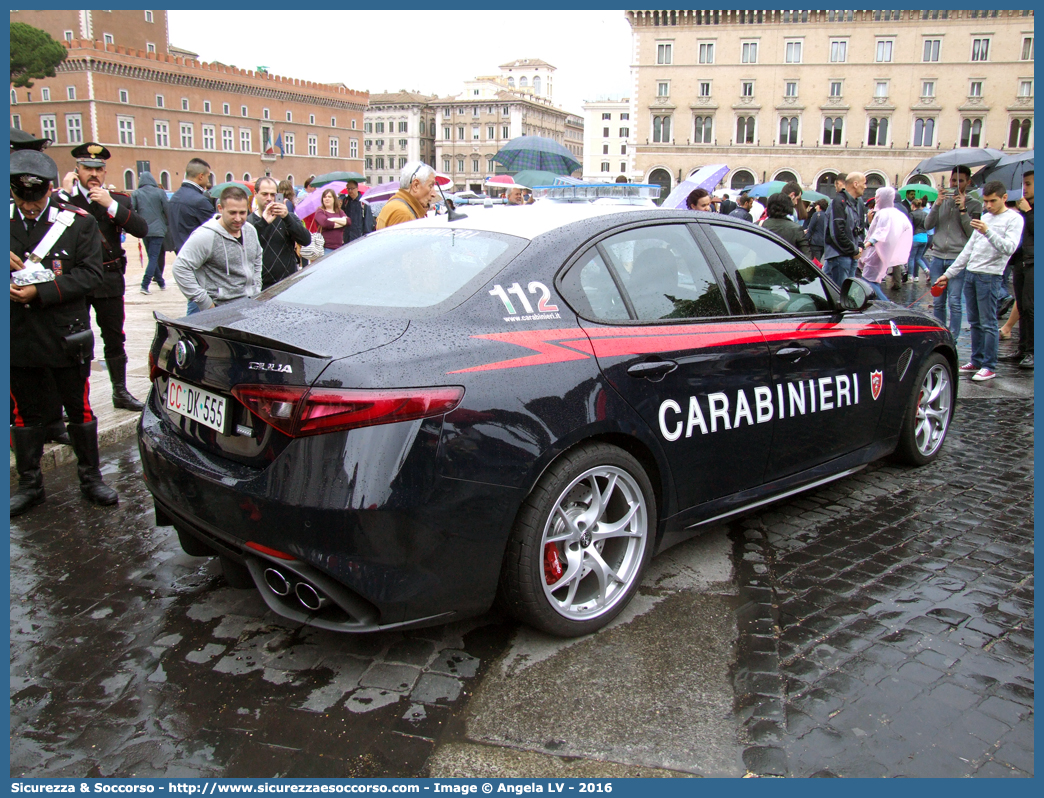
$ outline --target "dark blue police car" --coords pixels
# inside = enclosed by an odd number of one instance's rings
[[[387,229],[348,245],[260,295],[175,321],[160,316],[151,356],[152,391],[139,428],[140,449],[159,524],[174,524],[186,553],[220,557],[230,584],[257,588],[273,611],[302,623],[350,632],[435,624],[486,611],[496,599],[517,618],[556,635],[579,635],[606,625],[632,598],[651,555],[717,521],[843,477],[892,452],[916,465],[938,456],[955,406],[957,362],[952,336],[930,316],[874,300],[869,286],[856,278],[839,290],[792,247],[761,229],[721,215],[542,201],[527,208],[470,208],[465,219],[428,218]]]

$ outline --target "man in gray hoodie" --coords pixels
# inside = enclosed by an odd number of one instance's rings
[[[180,289],[188,300],[188,315],[240,298],[256,296],[261,291],[263,260],[263,254],[256,230],[246,222],[249,208],[248,195],[239,186],[229,186],[222,191],[217,207],[220,216],[205,223],[194,231],[184,243],[173,266],[174,277]]]
[[[949,183],[950,191],[941,193],[925,221],[925,229],[934,229],[929,263],[931,284],[935,284],[959,256],[974,231],[971,222],[981,218],[983,204],[967,195],[971,177],[970,167],[960,165],[952,170]],[[933,312],[936,319],[947,325],[955,340],[961,332],[963,290],[965,275],[962,271],[949,279],[945,292],[933,299]]]
[[[132,193],[131,198],[132,209],[141,215],[148,224],[148,232],[144,239],[145,246],[148,257],[148,263],[140,289],[141,294],[149,294],[149,283],[154,281],[161,290],[165,289],[166,285],[163,275],[164,266],[162,244],[167,232],[168,199],[165,191],[159,187],[150,172],[144,171],[139,176],[139,188]]]

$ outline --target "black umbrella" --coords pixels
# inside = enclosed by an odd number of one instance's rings
[[[340,171],[330,173],[326,173],[318,176],[313,179],[311,185],[317,187],[336,181],[346,182],[353,181],[359,183],[365,182],[365,176],[354,172]]]
[[[949,172],[957,166],[975,166],[995,164],[1005,153],[999,150],[991,148],[972,148],[959,148],[933,156],[921,161],[913,171],[913,173]]]

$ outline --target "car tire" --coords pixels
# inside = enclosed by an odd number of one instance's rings
[[[177,534],[181,548],[187,555],[198,557],[212,557],[217,555],[216,551],[198,538],[191,534],[184,532],[180,529],[176,529]]]
[[[553,635],[571,637],[592,633],[609,623],[628,604],[638,587],[656,541],[657,509],[653,486],[638,460],[620,448],[602,443],[591,443],[567,452],[547,470],[524,502],[509,539],[499,585],[499,605],[520,621]]]
[[[226,581],[229,586],[236,589],[246,589],[255,588],[256,585],[247,567],[225,555],[219,555],[223,574]]]
[[[940,452],[952,418],[954,407],[954,382],[952,364],[942,355],[936,351],[930,355],[918,371],[912,395],[905,413],[895,456],[901,461],[916,466],[922,466],[934,461]]]

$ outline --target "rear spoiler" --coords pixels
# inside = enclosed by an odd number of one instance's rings
[[[232,327],[222,326],[212,327],[192,323],[192,317],[188,316],[177,319],[169,318],[159,311],[154,311],[153,315],[156,322],[172,328],[191,331],[202,334],[213,334],[234,341],[250,345],[260,346],[312,358],[331,358],[332,355],[310,351],[290,344],[254,333],[241,330]]]

